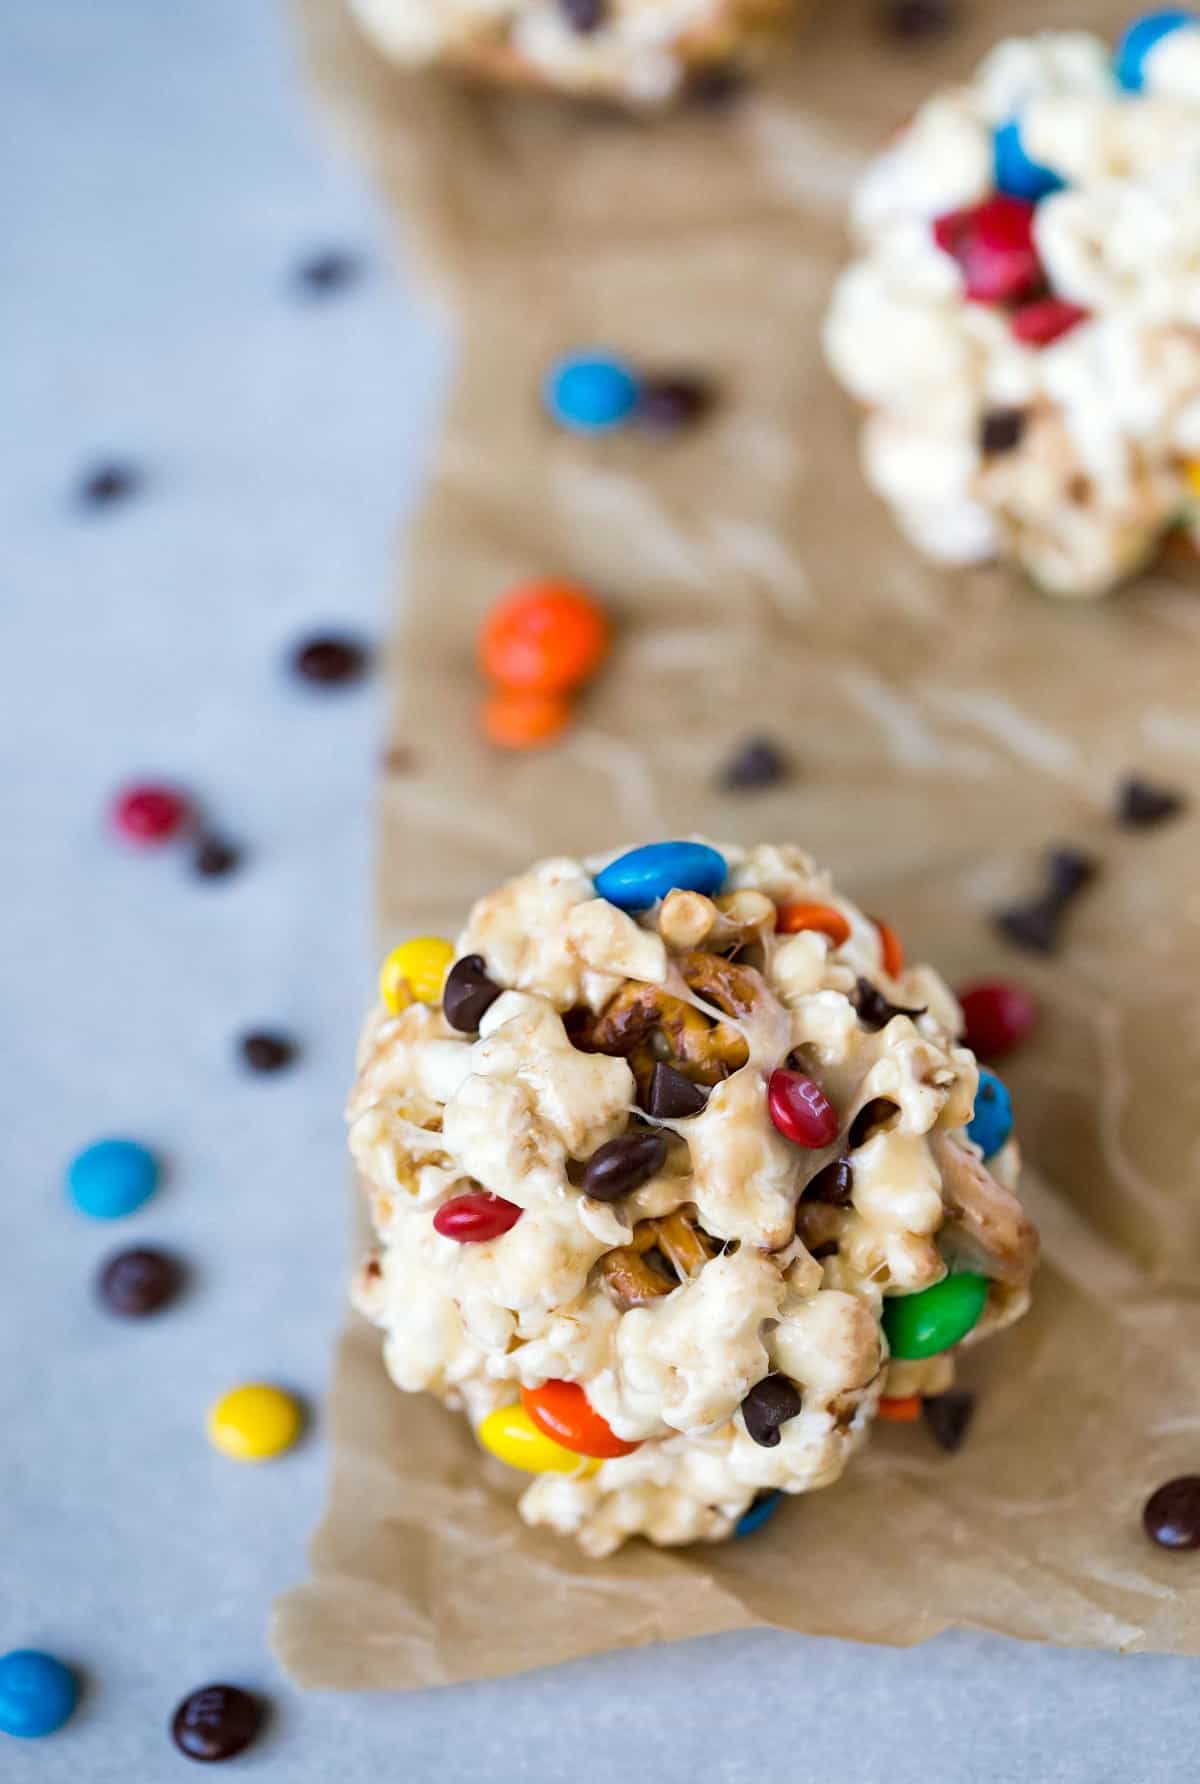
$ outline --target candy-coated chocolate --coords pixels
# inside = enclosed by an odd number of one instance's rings
[[[1038,1004],[1032,994],[1019,984],[1006,981],[984,981],[963,988],[957,993],[965,1024],[964,1042],[982,1060],[1001,1058],[1030,1036],[1037,1027],[1039,1016]]]
[[[261,1728],[263,1710],[259,1700],[236,1686],[214,1683],[194,1691],[178,1705],[171,1722],[172,1738],[180,1751],[189,1758],[201,1762],[220,1762],[233,1758],[252,1743]]]
[[[494,602],[483,623],[479,638],[479,663],[488,678],[509,694],[559,696],[578,688],[598,671],[609,646],[609,627],[602,608],[583,587],[562,581],[542,580],[517,585]]]
[[[1009,303],[1030,296],[1042,281],[1042,271],[1033,236],[1034,207],[1029,201],[1000,193],[973,207],[938,217],[932,226],[936,245],[957,261],[963,276],[965,295],[970,302]]]
[[[512,1229],[522,1216],[523,1210],[519,1205],[484,1191],[470,1191],[459,1195],[442,1204],[433,1215],[433,1227],[440,1235],[464,1244],[485,1242],[498,1238]]]
[[[265,1383],[248,1383],[231,1390],[214,1403],[207,1417],[207,1433],[214,1447],[230,1458],[246,1462],[256,1462],[273,1458],[290,1448],[300,1435],[303,1419],[299,1403],[281,1388]]]
[[[808,930],[825,934],[834,946],[839,946],[849,939],[851,930],[848,920],[836,908],[818,903],[793,902],[780,906],[777,913],[776,932],[789,935]]]
[[[981,1068],[973,1116],[967,1127],[967,1135],[981,1150],[985,1158],[989,1158],[1003,1147],[1012,1132],[1013,1120],[1011,1099],[1008,1090],[996,1075],[985,1068]]]
[[[1143,1510],[1143,1526],[1148,1536],[1160,1547],[1175,1551],[1200,1549],[1200,1474],[1175,1477],[1161,1486],[1148,1499]]]
[[[1144,89],[1146,60],[1150,53],[1164,37],[1177,30],[1199,22],[1196,12],[1183,9],[1162,9],[1140,16],[1127,29],[1118,44],[1115,56],[1115,71],[1119,84],[1129,92],[1140,92]]]
[[[1040,347],[1049,346],[1089,318],[1090,313],[1086,308],[1055,297],[1046,297],[1024,304],[1014,311],[1010,324],[1014,337],[1025,345]]]
[[[886,1422],[909,1423],[918,1421],[921,1417],[922,1403],[920,1395],[897,1397],[882,1397],[879,1403],[877,1417]]]
[[[593,1458],[610,1458],[632,1454],[640,1445],[638,1441],[627,1441],[618,1437],[604,1419],[591,1405],[584,1390],[578,1383],[552,1379],[536,1389],[521,1388],[522,1406],[540,1431],[568,1450]]]
[[[550,742],[567,728],[572,712],[570,701],[561,694],[520,692],[501,687],[494,690],[486,699],[481,710],[482,729],[489,742],[501,749],[514,750],[536,749]]]
[[[601,1146],[588,1160],[581,1184],[584,1194],[604,1202],[614,1202],[635,1191],[660,1171],[666,1159],[668,1148],[665,1136],[656,1129],[623,1135]]]
[[[78,1697],[78,1683],[71,1670],[52,1654],[37,1649],[17,1649],[0,1656],[0,1732],[18,1738],[38,1738],[52,1734],[64,1725],[75,1709]]]
[[[840,1130],[837,1112],[822,1089],[811,1078],[782,1066],[771,1074],[767,1088],[768,1107],[773,1124],[783,1136],[799,1146],[818,1149],[830,1144]]]
[[[562,426],[572,431],[587,433],[603,432],[618,426],[631,417],[638,404],[640,393],[639,380],[628,365],[617,357],[601,352],[567,354],[552,367],[545,384],[545,401],[550,414]]]
[[[610,863],[597,874],[594,881],[597,894],[622,910],[634,912],[648,909],[674,889],[687,890],[709,895],[719,891],[727,876],[727,864],[718,851],[707,845],[688,841],[663,841],[633,849]]]
[[[99,1219],[114,1219],[130,1214],[143,1205],[158,1188],[160,1172],[158,1161],[146,1147],[130,1139],[110,1138],[97,1141],[77,1154],[68,1167],[67,1182],[70,1195],[79,1211]]]
[[[181,828],[189,814],[187,799],[178,791],[168,786],[147,784],[127,787],[116,798],[113,808],[113,822],[118,831],[128,840],[142,846],[154,846],[170,840]]]
[[[442,937],[423,936],[410,939],[392,950],[385,959],[380,974],[380,995],[391,1014],[399,1014],[412,1003],[435,1004],[440,1000],[445,979],[455,957],[453,945]]]
[[[994,170],[997,187],[1003,194],[1035,202],[1063,188],[1065,182],[1054,170],[1035,161],[1025,150],[1021,136],[1020,119],[1012,118],[994,132]]]
[[[764,1526],[779,1508],[785,1496],[780,1490],[772,1490],[758,1494],[736,1524],[732,1534],[734,1539],[748,1537]]]
[[[904,970],[905,958],[903,946],[896,932],[888,922],[877,917],[872,919],[879,936],[884,971],[891,977],[897,977]]]
[[[961,1341],[979,1321],[987,1298],[988,1280],[974,1271],[948,1275],[940,1282],[915,1294],[887,1297],[883,1303],[882,1322],[894,1359],[918,1360],[941,1353]]]
[[[550,1472],[588,1476],[601,1465],[596,1459],[586,1458],[560,1444],[540,1430],[520,1402],[492,1410],[478,1427],[477,1436],[481,1445],[503,1463],[528,1473],[537,1474]]]

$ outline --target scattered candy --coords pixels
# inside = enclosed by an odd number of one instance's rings
[[[763,1378],[754,1385],[741,1403],[741,1411],[748,1435],[761,1447],[774,1448],[781,1442],[781,1426],[801,1413],[803,1405],[802,1393],[788,1377],[780,1373],[773,1373]]]
[[[640,1447],[640,1442],[621,1440],[591,1404],[579,1383],[551,1379],[536,1389],[521,1388],[521,1402],[531,1420],[540,1431],[568,1450],[591,1458],[612,1458],[631,1454]]]
[[[1011,328],[1015,338],[1025,344],[1038,347],[1047,347],[1090,318],[1090,311],[1083,307],[1055,297],[1045,297],[1023,305],[1014,312],[1011,318]]]
[[[1063,188],[1066,183],[1054,170],[1039,163],[1030,157],[1023,146],[1019,119],[1013,118],[994,132],[994,169],[996,184],[1001,193],[1034,203]]]
[[[318,634],[300,642],[292,651],[290,661],[293,672],[302,679],[315,685],[329,687],[350,685],[363,679],[369,665],[369,652],[359,640],[344,635]]]
[[[975,1409],[975,1396],[968,1391],[951,1390],[939,1395],[926,1397],[923,1402],[923,1413],[927,1427],[936,1442],[948,1453],[955,1453],[965,1441]]]
[[[727,864],[719,852],[707,845],[685,841],[663,841],[631,850],[607,865],[594,877],[597,895],[623,910],[633,912],[649,909],[674,889],[689,890],[708,895],[717,893],[727,877]]]
[[[257,1737],[263,1721],[263,1707],[257,1699],[238,1687],[218,1683],[208,1685],[190,1694],[177,1707],[171,1723],[172,1738],[180,1752],[196,1761],[212,1763],[231,1759],[246,1749]]]
[[[1123,828],[1133,830],[1151,828],[1180,816],[1187,808],[1188,801],[1184,794],[1176,790],[1149,782],[1137,776],[1129,776],[1123,780],[1118,788],[1116,806],[1116,821]]]
[[[786,753],[769,738],[757,737],[746,741],[722,769],[718,777],[718,783],[725,791],[751,791],[779,784],[789,778],[790,766]]]
[[[857,980],[852,1000],[863,1026],[874,1032],[879,1032],[896,1016],[905,1016],[915,1020],[925,1013],[925,1006],[907,1007],[894,1004],[881,993],[871,982],[860,976]]]
[[[1011,1099],[1006,1087],[994,1073],[982,1067],[979,1076],[979,1085],[973,1115],[966,1129],[968,1136],[982,1151],[985,1159],[990,1158],[1004,1146],[1012,1132],[1013,1120]]]
[[[482,627],[479,640],[479,658],[486,676],[509,692],[558,696],[576,689],[596,673],[609,647],[608,624],[602,609],[584,588],[561,581],[535,581],[516,586],[493,605]]]
[[[780,1490],[759,1493],[735,1526],[732,1534],[734,1539],[740,1539],[752,1535],[767,1523],[782,1503],[785,1496]]]
[[[614,1202],[635,1191],[660,1171],[667,1157],[667,1141],[661,1132],[654,1130],[619,1137],[601,1146],[589,1159],[582,1178],[582,1189],[586,1195],[603,1202]]]
[[[424,936],[409,939],[388,953],[381,969],[379,987],[381,998],[392,1015],[399,1014],[414,1002],[432,1005],[439,1002],[447,975],[455,957],[453,944],[441,937]]]
[[[39,1738],[52,1734],[64,1725],[74,1712],[78,1698],[78,1684],[73,1672],[54,1656],[41,1650],[17,1649],[0,1656],[0,1732],[19,1738]]]
[[[802,1190],[802,1199],[834,1206],[848,1206],[852,1203],[854,1180],[853,1167],[847,1158],[833,1161],[822,1167]]]
[[[982,1060],[998,1059],[1010,1052],[1034,1032],[1039,1021],[1039,1009],[1033,995],[1022,986],[1006,981],[988,981],[969,985],[958,992],[958,999],[964,1018],[964,1043]]]
[[[639,381],[629,366],[618,358],[600,353],[568,355],[556,363],[548,375],[545,386],[545,403],[553,419],[568,430],[584,433],[604,432],[618,426],[631,416],[639,400]]]
[[[789,1068],[776,1068],[769,1078],[767,1092],[768,1109],[774,1126],[789,1141],[806,1148],[819,1149],[831,1143],[838,1133],[839,1123],[837,1112],[822,1089],[811,1079]]]
[[[344,291],[360,279],[363,272],[363,262],[358,256],[345,250],[327,249],[308,256],[296,266],[293,282],[300,293],[311,298],[323,299]]]
[[[655,1064],[646,1101],[646,1112],[657,1119],[667,1121],[683,1119],[699,1113],[706,1107],[709,1092],[705,1088],[695,1084],[675,1068],[662,1062]]]
[[[904,949],[896,932],[885,920],[874,917],[873,921],[879,936],[883,969],[889,977],[896,978],[903,972],[905,963]]]
[[[916,42],[944,36],[956,23],[958,10],[954,0],[886,0],[881,10],[881,24],[890,34],[902,40]]]
[[[1148,1499],[1143,1510],[1143,1525],[1147,1535],[1160,1547],[1178,1551],[1200,1549],[1200,1475],[1187,1475],[1175,1478],[1163,1484]]]
[[[207,1434],[213,1446],[231,1459],[246,1462],[257,1462],[274,1458],[292,1447],[301,1433],[303,1418],[298,1400],[283,1390],[267,1383],[248,1383],[231,1390],[216,1401],[210,1409],[207,1420]]]
[[[443,1013],[448,1023],[458,1032],[473,1033],[477,1031],[481,1020],[501,992],[501,988],[488,976],[483,956],[474,954],[459,958],[447,974],[442,994]]]
[[[588,1476],[600,1466],[599,1460],[584,1457],[560,1444],[540,1430],[521,1403],[514,1403],[489,1413],[478,1428],[477,1437],[482,1446],[501,1461],[512,1467],[534,1474],[549,1472]]]
[[[807,931],[816,931],[828,937],[835,948],[850,939],[851,927],[844,915],[834,907],[817,903],[794,902],[779,906],[776,922],[776,933],[789,935]]]
[[[132,1213],[146,1202],[158,1187],[160,1172],[158,1161],[146,1147],[130,1139],[110,1138],[95,1142],[77,1154],[67,1168],[67,1186],[72,1199],[81,1212],[99,1219],[116,1219]]]
[[[1146,60],[1150,53],[1163,38],[1174,31],[1196,23],[1197,15],[1193,11],[1181,9],[1165,9],[1143,15],[1130,25],[1118,44],[1115,57],[1115,71],[1119,84],[1129,92],[1140,92],[1144,86]]]
[[[571,706],[564,696],[555,694],[517,693],[498,688],[486,699],[481,712],[482,729],[489,742],[503,749],[526,749],[539,747],[551,741],[565,730],[571,719]]]
[[[197,839],[192,859],[193,871],[202,878],[216,879],[226,877],[241,865],[242,853],[236,845],[224,838],[212,833],[203,835]]]
[[[452,1198],[438,1208],[433,1217],[433,1227],[441,1236],[466,1244],[488,1242],[510,1231],[522,1217],[523,1209],[518,1205],[485,1191],[469,1191]]]
[[[1061,847],[1051,851],[1046,859],[1044,891],[1034,900],[994,912],[992,921],[997,930],[1014,945],[1042,954],[1053,954],[1059,942],[1063,920],[1073,902],[1097,876],[1100,866],[1095,859],[1076,849]]]
[[[911,1423],[920,1420],[922,1409],[922,1401],[919,1395],[901,1397],[882,1397],[878,1406],[878,1418],[884,1422]]]
[[[979,1322],[987,1298],[988,1280],[974,1271],[949,1275],[933,1286],[914,1294],[886,1297],[883,1303],[882,1322],[894,1359],[917,1360],[941,1353],[959,1342]]]
[[[708,381],[698,376],[676,375],[647,378],[642,384],[633,419],[644,431],[665,435],[686,431],[700,423],[711,409],[715,396]]]
[[[288,1036],[272,1031],[251,1031],[239,1038],[238,1051],[245,1066],[251,1071],[258,1074],[271,1074],[285,1069],[293,1063],[297,1055],[297,1046]]]
[[[112,461],[96,465],[84,474],[77,487],[77,498],[80,504],[89,508],[109,508],[139,493],[143,483],[143,475],[139,468],[129,463]]]
[[[980,427],[980,449],[985,456],[999,456],[1014,450],[1020,445],[1027,427],[1027,411],[1019,408],[999,408],[987,412],[983,417]]]
[[[1031,296],[1041,284],[1042,272],[1033,236],[1034,206],[1027,201],[1000,193],[971,208],[943,215],[935,220],[932,228],[937,246],[956,260],[963,275],[966,299],[986,303],[1009,303]]]
[[[181,1285],[182,1272],[177,1260],[167,1253],[151,1247],[134,1247],[113,1254],[103,1263],[97,1278],[97,1292],[109,1311],[122,1317],[141,1318],[157,1312],[175,1298]]]
[[[166,842],[176,835],[189,817],[189,805],[185,795],[170,786],[151,784],[139,784],[122,790],[113,802],[112,815],[115,828],[128,840],[143,846],[152,846]]]

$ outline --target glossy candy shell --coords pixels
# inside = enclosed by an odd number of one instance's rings
[[[532,1421],[542,1433],[567,1449],[588,1457],[609,1458],[632,1454],[640,1446],[639,1442],[620,1439],[591,1405],[578,1383],[552,1379],[537,1389],[521,1389],[522,1405]]]
[[[948,1276],[928,1289],[912,1295],[889,1297],[884,1300],[882,1322],[893,1357],[903,1360],[918,1360],[939,1354],[961,1341],[978,1322],[983,1312],[988,1292],[988,1279],[973,1272],[964,1272]]]
[[[711,896],[721,889],[728,871],[724,858],[714,849],[706,845],[687,841],[664,841],[637,848],[617,858],[596,875],[594,885],[598,895],[623,910],[633,912],[648,909],[674,889],[688,890]]]

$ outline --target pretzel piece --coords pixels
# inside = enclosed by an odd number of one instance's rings
[[[629,1244],[612,1250],[600,1259],[598,1269],[606,1290],[621,1312],[648,1304],[671,1293],[681,1282],[697,1275],[707,1261],[720,1250],[720,1244],[703,1231],[687,1212],[679,1210],[667,1216],[637,1222]],[[676,1272],[674,1281],[656,1264],[651,1254],[657,1254]]]

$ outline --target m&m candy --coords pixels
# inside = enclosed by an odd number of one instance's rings
[[[608,624],[602,609],[586,590],[566,581],[531,581],[514,587],[493,605],[484,622],[479,639],[479,659],[484,673],[501,689],[514,694],[549,696],[566,694],[588,680],[598,669],[608,649]]]
[[[63,1662],[47,1652],[33,1649],[17,1649],[0,1656],[0,1732],[19,1738],[39,1738],[56,1732],[72,1716],[78,1700],[78,1683],[73,1673]]]
[[[994,168],[997,187],[1004,195],[1035,202],[1063,188],[1065,183],[1055,171],[1034,160],[1026,151],[1023,144],[1019,119],[1013,118],[998,128],[994,135]]]
[[[538,1428],[523,1405],[514,1403],[494,1410],[478,1426],[477,1436],[481,1446],[507,1465],[532,1474],[552,1472],[585,1476],[596,1471],[600,1464],[597,1459],[588,1459],[562,1445]]]
[[[718,851],[707,845],[688,841],[666,841],[645,845],[628,852],[607,865],[594,878],[597,895],[625,911],[647,910],[673,890],[687,890],[709,895],[719,891],[727,876],[727,863]]]
[[[380,974],[380,995],[391,1014],[399,1014],[413,1003],[435,1004],[439,1001],[447,974],[455,959],[455,949],[449,941],[437,936],[423,936],[410,939],[392,950],[385,959]]]
[[[628,365],[617,357],[602,352],[571,353],[558,361],[547,376],[545,387],[546,406],[554,420],[567,430],[591,434],[605,432],[622,424],[632,416],[638,405],[640,393],[639,381]]]
[[[127,1138],[107,1138],[95,1142],[78,1153],[67,1168],[67,1185],[70,1196],[80,1211],[96,1219],[116,1219],[132,1213],[144,1204],[156,1190],[160,1175],[159,1162],[145,1146]]]
[[[1179,9],[1165,9],[1142,15],[1130,25],[1119,42],[1115,58],[1115,70],[1119,84],[1129,92],[1140,92],[1144,89],[1147,58],[1163,39],[1177,30],[1200,23],[1200,19],[1194,11]]]
[[[621,1439],[611,1429],[607,1422],[591,1405],[584,1390],[578,1383],[561,1380],[550,1380],[535,1389],[521,1389],[522,1405],[532,1421],[541,1432],[566,1448],[584,1456],[600,1458],[612,1458],[631,1454],[640,1447],[639,1442]]]
[[[735,1540],[752,1535],[766,1524],[779,1508],[785,1496],[780,1490],[773,1490],[758,1494],[736,1524],[732,1533]]]
[[[982,1316],[988,1293],[988,1279],[974,1272],[950,1274],[929,1288],[914,1294],[886,1297],[883,1304],[882,1323],[893,1357],[904,1360],[918,1360],[941,1353],[956,1344],[972,1330]]]
[[[966,1130],[969,1138],[980,1148],[986,1160],[1000,1151],[1011,1135],[1013,1124],[1012,1104],[1008,1090],[995,1074],[983,1067],[980,1074],[974,1112]]]
[[[290,1448],[300,1435],[303,1423],[301,1408],[295,1398],[278,1387],[263,1383],[249,1383],[229,1391],[214,1403],[208,1414],[207,1433],[213,1446],[231,1459],[247,1462],[256,1462],[273,1458]]]

